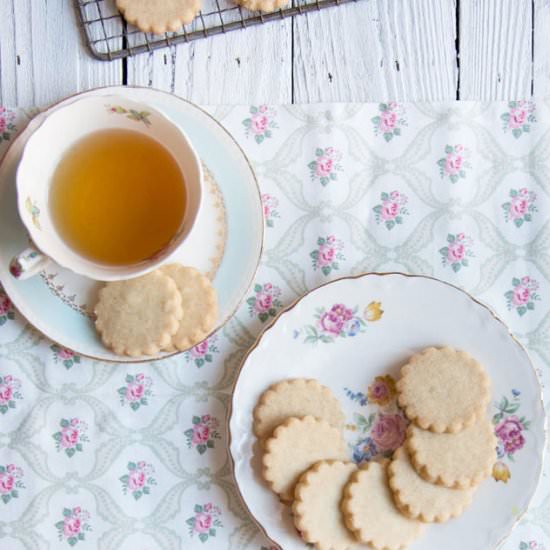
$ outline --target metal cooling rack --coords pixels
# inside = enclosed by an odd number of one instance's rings
[[[188,42],[289,17],[357,1],[359,0],[293,0],[290,7],[265,14],[256,11],[252,12],[237,6],[229,0],[203,0],[203,9],[191,24],[183,27],[181,31],[166,33],[161,36],[142,32],[131,25],[127,24],[116,9],[114,0],[75,0],[87,43],[94,57],[104,61],[124,58],[177,44]]]

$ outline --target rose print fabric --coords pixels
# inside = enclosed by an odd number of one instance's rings
[[[386,103],[293,106],[253,105],[210,109],[244,149],[257,173],[266,228],[264,252],[260,268],[235,317],[222,329],[187,352],[160,362],[120,365],[99,363],[47,340],[29,327],[0,286],[0,548],[100,548],[104,550],[275,550],[250,517],[237,495],[227,451],[230,396],[240,363],[260,332],[287,306],[310,289],[339,277],[370,271],[400,271],[427,274],[458,285],[492,307],[528,349],[541,380],[547,407],[550,393],[550,101],[515,101],[492,103]],[[396,405],[395,379],[382,375],[357,387],[341,388],[356,414],[347,426],[350,459],[358,463],[389,456],[403,441],[408,423]],[[308,346],[315,346],[336,361],[342,340],[360,342],[385,316],[383,304],[373,301],[366,306],[334,300],[288,335]],[[498,445],[491,481],[504,491],[518,480],[531,433],[522,395],[512,387],[506,395],[494,395],[490,410]],[[501,550],[550,550],[550,461],[546,461],[544,475],[530,511],[521,521]],[[28,121],[25,113],[0,106],[0,157]]]

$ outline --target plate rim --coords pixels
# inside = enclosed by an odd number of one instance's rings
[[[527,505],[521,514],[517,516],[509,531],[488,550],[497,550],[504,541],[508,538],[530,509],[534,497],[539,487],[543,474],[546,451],[548,444],[548,419],[544,402],[544,394],[542,386],[529,352],[513,333],[511,329],[489,305],[475,297],[471,293],[457,285],[430,275],[415,274],[398,271],[366,271],[358,274],[339,277],[316,286],[294,300],[277,315],[259,334],[244,356],[238,368],[229,405],[229,409],[226,423],[228,456],[231,463],[231,474],[237,490],[241,503],[253,522],[267,539],[278,548],[282,548],[279,543],[270,537],[265,527],[251,511],[244,497],[237,479],[236,470],[236,462],[233,452],[233,436],[231,428],[235,413],[235,391],[244,367],[250,356],[257,348],[264,337],[282,317],[289,313],[303,300],[311,294],[335,283],[348,280],[355,280],[370,276],[382,277],[387,276],[401,276],[407,278],[423,279],[442,284],[455,289],[483,308],[498,322],[503,326],[512,340],[524,353],[532,370],[538,385],[538,397],[543,415],[543,440],[540,472],[539,470],[535,491],[530,495]]]
[[[4,163],[14,146],[32,123],[36,121],[36,127],[32,129],[31,135],[39,129],[49,114],[63,104],[79,97],[94,96],[98,92],[104,91],[123,92],[127,89],[134,89],[157,93],[168,96],[185,103],[210,119],[220,128],[234,144],[242,156],[250,171],[260,206],[262,194],[256,173],[249,158],[240,144],[224,125],[202,107],[191,101],[170,92],[156,88],[136,85],[107,85],[92,88],[69,95],[49,105],[30,118],[27,124],[15,137],[9,144],[5,152],[0,158],[0,166]],[[260,228],[261,226],[260,246],[254,268],[245,290],[233,309],[222,322],[205,336],[205,340],[223,328],[235,315],[244,302],[248,291],[254,282],[265,250],[266,227],[264,218],[262,213]],[[151,363],[175,357],[190,350],[194,346],[181,350],[177,350],[162,356],[154,356],[128,361],[126,356],[119,356],[124,360],[99,357],[78,351],[81,356],[92,360],[114,364],[130,364]],[[62,345],[38,328],[23,314],[6,289],[0,276],[0,282],[5,292],[12,301],[23,319],[43,336],[55,344]]]

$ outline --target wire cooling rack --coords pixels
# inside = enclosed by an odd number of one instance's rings
[[[176,44],[188,42],[289,17],[357,1],[359,0],[292,0],[289,7],[270,13],[253,12],[237,6],[229,0],[203,0],[203,8],[192,23],[183,27],[180,31],[167,33],[161,36],[142,32],[131,25],[127,24],[116,9],[114,0],[75,0],[87,43],[94,57],[105,61],[123,58]]]

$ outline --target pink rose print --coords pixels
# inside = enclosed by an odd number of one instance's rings
[[[379,114],[371,119],[374,127],[374,131],[375,135],[382,135],[387,143],[395,137],[401,135],[402,128],[407,125],[404,106],[394,102],[392,102],[379,104]]]
[[[517,189],[510,189],[509,194],[509,200],[502,204],[505,220],[507,222],[511,222],[518,228],[522,226],[525,222],[531,222],[533,214],[538,211],[537,207],[535,206],[536,194],[524,187]]]
[[[81,360],[81,357],[73,352],[73,351],[67,348],[62,347],[56,344],[49,345],[53,353],[55,362],[62,362],[66,369],[68,370],[74,366],[75,364],[79,364]]]
[[[185,353],[184,357],[187,363],[194,363],[197,368],[200,368],[207,363],[212,363],[214,358],[214,354],[219,353],[219,350],[216,344],[217,340],[217,335],[214,335],[198,344]]]
[[[3,141],[8,141],[16,130],[16,126],[13,122],[15,118],[15,112],[8,110],[5,108],[0,106],[0,143]]]
[[[500,118],[501,118],[503,125],[503,131],[506,132],[510,130],[514,138],[518,139],[525,133],[529,133],[531,129],[531,125],[537,121],[535,115],[535,104],[530,101],[512,101],[508,103],[508,111],[501,114]]]
[[[390,193],[382,192],[380,196],[380,203],[373,208],[377,225],[378,224],[384,224],[387,229],[391,230],[397,225],[402,225],[404,220],[403,216],[410,215],[405,205],[408,203],[408,197],[404,194],[396,190],[395,190]]]
[[[459,144],[455,145],[446,145],[445,150],[445,156],[436,162],[440,169],[440,174],[442,178],[447,177],[453,184],[466,177],[466,171],[471,168],[471,164],[466,160],[470,153],[463,145]]]
[[[11,301],[1,286],[0,287],[0,327],[7,322],[15,319],[15,312]]]
[[[200,416],[192,416],[192,427],[184,431],[188,448],[195,448],[200,455],[204,454],[209,449],[215,448],[215,440],[222,438],[218,431],[219,423],[218,419],[209,415],[204,415]]]
[[[91,531],[92,529],[89,523],[90,515],[86,510],[82,510],[79,506],[74,508],[63,508],[63,519],[55,524],[58,534],[59,540],[67,542],[71,547],[75,545],[79,542],[85,540],[85,533]]]
[[[257,144],[261,144],[266,139],[272,137],[272,130],[278,128],[278,127],[274,119],[276,115],[276,111],[265,105],[260,105],[259,107],[251,106],[249,110],[250,116],[242,121],[245,128],[245,134],[248,138],[251,134]]]
[[[218,529],[224,527],[220,519],[222,514],[221,509],[211,503],[208,503],[203,505],[196,504],[194,507],[194,515],[190,517],[185,521],[189,529],[189,533],[191,537],[198,535],[199,540],[204,543],[211,537],[215,537]]]
[[[472,239],[463,233],[459,233],[457,234],[448,234],[447,239],[447,245],[439,250],[442,257],[443,266],[449,265],[456,274],[462,267],[468,267],[470,258],[474,257],[474,253],[471,249],[473,245]]]
[[[541,543],[539,543],[534,540],[532,540],[528,542],[520,542],[519,549],[520,550],[545,550],[545,546]]]
[[[315,151],[315,159],[308,163],[308,167],[310,171],[311,180],[318,180],[325,187],[329,182],[338,180],[338,172],[344,170],[340,164],[342,157],[342,153],[332,147],[322,148],[318,147]]]
[[[149,399],[153,394],[151,387],[153,383],[151,378],[146,376],[142,372],[135,375],[127,374],[125,380],[125,385],[118,388],[117,392],[119,395],[121,405],[124,406],[127,402],[133,411],[137,411],[142,406],[147,406],[149,403]]]
[[[521,392],[516,389],[512,389],[510,399],[505,396],[496,404],[495,404],[497,411],[492,420],[495,427],[495,434],[498,440],[497,449],[498,461],[493,469],[493,478],[497,481],[507,482],[512,475],[508,466],[505,462],[506,460],[513,464],[514,459],[513,455],[518,452],[524,447],[526,440],[525,438],[530,426],[530,422],[524,416],[518,417],[516,414],[521,406],[520,396]]]
[[[15,409],[17,404],[16,401],[23,399],[23,397],[20,391],[21,385],[21,381],[11,375],[0,376],[0,413],[4,415],[8,413],[8,411]]]
[[[58,452],[62,451],[70,458],[76,454],[76,452],[80,452],[84,451],[82,443],[90,441],[85,434],[88,428],[87,424],[78,418],[67,419],[63,418],[59,422],[61,429],[57,432],[51,435],[54,440],[56,448]]]
[[[270,228],[274,227],[274,220],[280,217],[277,207],[279,206],[279,202],[277,198],[267,193],[262,193],[261,198],[263,207],[265,222],[266,220],[266,226]]]
[[[380,414],[372,429],[371,436],[378,450],[383,453],[389,451],[393,451],[400,447],[404,441],[407,424],[406,420],[399,414]]]
[[[326,277],[334,270],[338,270],[340,266],[340,262],[345,260],[345,258],[341,251],[344,247],[344,243],[333,235],[330,235],[326,237],[319,237],[317,240],[317,248],[310,252],[310,256],[312,260],[312,264],[315,271],[319,269]]]
[[[23,472],[22,469],[13,464],[8,464],[6,465],[0,465],[0,499],[4,504],[8,504],[11,500],[19,497],[19,490],[26,488],[22,480],[23,476]]]
[[[280,288],[269,283],[265,283],[264,285],[258,284],[254,285],[254,296],[249,297],[247,301],[250,316],[253,317],[257,316],[259,320],[263,323],[271,317],[275,317],[278,309],[282,307],[282,303],[279,299],[281,292]]]
[[[128,462],[127,467],[127,472],[119,478],[122,484],[122,490],[124,495],[131,494],[135,500],[139,500],[142,496],[151,494],[151,488],[157,484],[156,480],[153,475],[155,472],[154,468],[151,464],[144,461],[139,461],[137,462]]]
[[[506,292],[504,295],[506,299],[508,309],[510,310],[514,309],[520,317],[524,315],[529,311],[533,311],[535,308],[535,302],[541,299],[537,292],[539,285],[537,281],[528,276],[520,278],[513,277],[512,282],[512,288]]]

